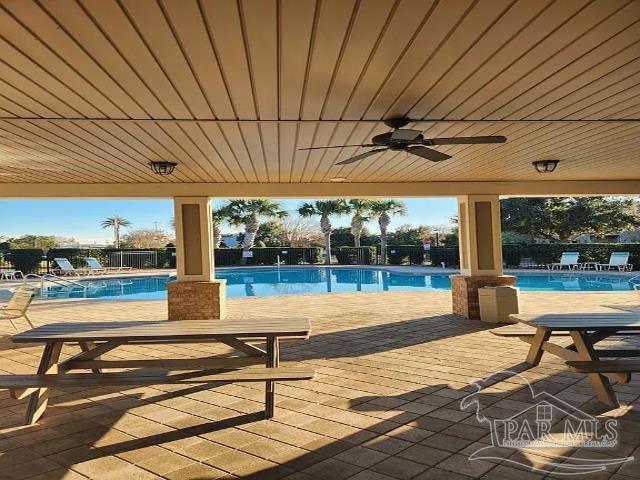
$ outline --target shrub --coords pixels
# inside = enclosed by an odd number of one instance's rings
[[[445,266],[449,268],[454,268],[458,267],[460,263],[459,256],[459,249],[456,247],[432,247],[429,251],[429,255],[432,265],[436,266],[440,266],[443,261]]]
[[[396,265],[407,263],[414,265],[421,265],[424,261],[424,249],[422,245],[417,246],[415,245],[389,245],[387,248],[387,259],[389,263]]]
[[[337,259],[339,264],[346,265],[357,265],[355,264],[371,265],[374,261],[376,250],[374,246],[369,246],[365,247],[337,247],[333,252]]]
[[[387,260],[389,264],[396,265],[401,265],[409,262],[409,256],[408,251],[396,247],[387,248]]]
[[[316,247],[303,248],[295,247],[260,247],[251,249],[253,256],[247,258],[246,265],[276,265],[279,255],[281,264],[289,264],[287,265],[301,264],[305,262],[314,264],[320,262],[320,248]],[[242,257],[242,248],[219,248],[214,250],[215,262],[216,266],[223,266],[240,265]]]
[[[571,251],[580,252],[579,262],[596,262],[605,263],[609,260],[611,253],[621,251],[630,253],[629,263],[633,263],[636,268],[640,265],[640,244],[625,244],[617,243],[595,244],[577,244],[558,243],[554,244],[517,244],[503,245],[503,260],[506,265],[512,267],[518,267],[522,258],[531,258],[535,263],[543,265],[549,263],[558,262],[563,252]]]
[[[14,250],[11,250],[9,254],[9,258],[14,269],[22,271],[25,275],[31,273],[38,273],[43,259],[43,251],[40,249],[18,249]]]

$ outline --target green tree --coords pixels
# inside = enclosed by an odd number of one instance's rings
[[[372,202],[371,200],[363,199],[350,199],[348,202],[352,215],[350,227],[350,230],[354,240],[354,247],[361,247],[361,239],[364,229],[365,224],[369,219]]]
[[[121,246],[127,248],[163,248],[170,240],[168,233],[162,230],[154,229],[138,229],[134,230],[130,230],[122,237]]]
[[[10,238],[2,244],[7,244],[9,248],[17,249],[32,248],[51,248],[60,246],[60,238],[50,235],[45,236],[41,235],[33,235],[29,234],[16,238]],[[67,241],[72,241],[72,239],[68,239]]]
[[[101,227],[104,229],[109,228],[113,228],[114,240],[114,247],[119,249],[120,245],[120,227],[127,227],[131,226],[131,222],[123,217],[117,216],[107,217],[107,218],[101,222]]]
[[[392,216],[406,214],[406,207],[403,202],[395,200],[387,200],[379,201],[377,200],[372,202],[371,209],[373,216],[377,217],[380,231],[381,259],[383,264],[386,264],[387,256],[386,252],[387,248],[387,232]]]
[[[333,247],[350,247],[354,245],[354,238],[350,227],[337,227],[332,229],[331,242]],[[360,246],[367,246],[376,245],[378,242],[378,235],[372,235],[366,227],[364,227],[361,233],[360,242]]]
[[[509,198],[501,201],[502,230],[544,238],[554,241],[567,242],[581,234],[588,233],[602,235],[635,229],[640,223],[636,204],[633,200],[616,198],[598,197],[568,197],[564,198]]]
[[[442,245],[445,247],[457,247],[459,244],[459,240],[458,227],[454,228],[452,232],[445,234],[444,238],[442,240]]]
[[[268,247],[283,246],[287,243],[284,239],[285,235],[284,229],[279,221],[270,220],[261,223],[255,238],[255,244],[257,245],[261,244]],[[242,234],[238,236],[238,241],[242,242],[243,238]]]
[[[243,252],[250,251],[254,245],[257,233],[260,227],[261,223],[264,219],[282,218],[287,215],[286,211],[282,210],[280,203],[270,200],[232,200],[224,207],[228,213],[228,220],[232,225],[245,227],[242,242]],[[242,265],[246,263],[246,258],[243,254],[241,261]]]
[[[348,213],[350,209],[349,206],[345,200],[316,200],[315,202],[302,204],[298,210],[299,214],[303,217],[319,216],[321,230],[324,237],[325,249],[325,264],[331,264],[331,240],[332,226],[330,221],[330,217],[343,215]]]
[[[409,224],[404,224],[396,228],[395,231],[388,235],[388,242],[397,245],[422,245],[424,240],[432,237],[432,232],[431,228],[425,225],[413,226]]]

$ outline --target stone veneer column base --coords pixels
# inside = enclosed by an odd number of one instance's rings
[[[452,301],[452,308],[453,314],[462,316],[471,319],[480,319],[479,300],[478,289],[487,286],[513,286],[517,277],[508,275],[496,276],[477,276],[451,275]]]
[[[211,281],[175,281],[167,283],[168,297],[168,320],[212,320],[225,318],[226,314],[226,280],[215,280]]]

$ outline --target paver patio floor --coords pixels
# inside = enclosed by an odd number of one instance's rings
[[[282,345],[282,358],[286,361],[301,361],[317,369],[314,381],[279,384],[276,419],[261,420],[263,384],[208,386],[175,386],[54,390],[47,414],[36,426],[22,426],[25,403],[12,400],[6,391],[0,392],[0,480],[29,478],[42,480],[109,479],[199,479],[238,478],[308,480],[466,479],[471,478],[506,479],[560,478],[556,473],[531,473],[531,465],[551,470],[559,457],[612,458],[635,455],[636,460],[582,478],[640,479],[640,381],[614,386],[622,401],[636,410],[611,412],[596,402],[586,376],[568,371],[557,357],[545,356],[540,367],[526,370],[522,363],[528,346],[518,340],[494,337],[485,324],[450,315],[450,292],[392,293],[311,295],[228,300],[230,316],[261,317],[278,315],[310,317],[313,337],[308,341]],[[521,466],[506,460],[468,460],[471,453],[492,442],[487,423],[477,419],[474,408],[460,409],[460,400],[476,390],[469,382],[508,368],[522,373],[522,377],[506,374],[477,396],[484,416],[506,418],[534,404],[523,379],[533,382],[536,391],[546,391],[591,414],[618,415],[619,445],[612,449],[548,449],[532,451],[500,450],[500,457],[520,461]],[[61,321],[166,318],[166,301],[82,302],[36,303],[31,310],[34,323]],[[522,312],[635,310],[638,300],[634,293],[522,293]],[[10,327],[1,325],[0,368],[4,373],[34,373],[42,346],[12,345],[9,341]],[[222,349],[209,344],[164,346],[137,346],[113,351],[104,358],[156,357],[170,352],[173,357],[202,356]],[[78,353],[73,347],[66,347],[62,356]],[[630,340],[611,340],[628,345]]]

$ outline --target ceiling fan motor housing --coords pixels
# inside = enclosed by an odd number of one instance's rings
[[[410,130],[397,130],[394,132],[389,132],[377,135],[372,138],[372,143],[376,145],[385,146],[393,150],[403,150],[413,144],[421,144],[424,139],[423,135],[416,131]],[[407,131],[407,136],[404,138],[393,138],[399,133],[401,134]]]
[[[393,117],[395,118],[390,118],[383,121],[385,125],[391,128],[395,129],[399,129],[409,124],[411,120],[409,118],[405,117]]]

